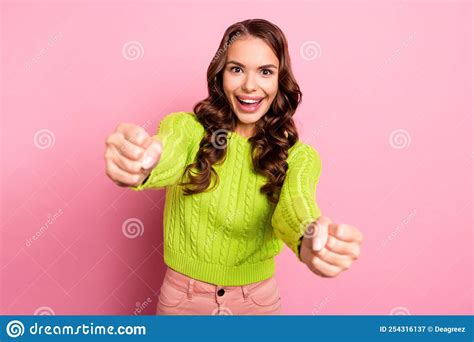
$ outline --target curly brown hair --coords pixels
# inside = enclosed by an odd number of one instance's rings
[[[251,19],[236,23],[227,28],[221,41],[218,49],[207,70],[208,88],[208,97],[194,105],[194,112],[199,122],[203,125],[205,132],[196,156],[196,161],[186,167],[184,173],[189,176],[189,182],[179,183],[185,186],[191,185],[192,188],[184,187],[184,195],[189,195],[206,191],[211,183],[211,173],[215,176],[214,188],[220,180],[212,165],[223,162],[227,149],[227,132],[235,130],[237,122],[236,116],[233,112],[223,90],[223,71],[226,60],[226,50],[231,43],[240,37],[250,36],[262,39],[269,45],[278,58],[280,65],[278,75],[278,92],[269,109],[256,123],[255,134],[247,140],[252,144],[252,160],[255,171],[267,178],[267,183],[261,187],[260,192],[267,195],[268,199],[271,203],[277,203],[280,191],[286,175],[288,151],[298,140],[298,133],[292,117],[302,99],[302,93],[293,75],[287,41],[283,32],[275,24],[263,19]],[[215,139],[219,140],[219,146],[215,146]]]

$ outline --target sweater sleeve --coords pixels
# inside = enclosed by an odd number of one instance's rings
[[[203,127],[195,117],[193,113],[183,112],[176,112],[165,116],[161,121],[155,137],[162,143],[163,148],[160,160],[148,177],[141,185],[135,186],[130,186],[131,190],[139,191],[150,188],[158,189],[164,187],[178,183],[183,175],[185,167],[191,162],[190,158],[192,153],[198,145],[204,131]]]
[[[295,254],[300,261],[302,261],[299,253],[303,235],[309,223],[313,222],[322,215],[315,199],[316,195],[316,187],[319,180],[322,165],[318,153],[309,145],[302,143],[294,146],[294,150],[290,154],[287,161],[288,165],[286,176],[281,189],[280,196],[271,220],[272,225],[275,235],[285,243]]]

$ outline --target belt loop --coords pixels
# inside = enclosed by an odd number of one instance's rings
[[[241,286],[242,291],[244,299],[245,300],[247,300],[248,294],[249,294],[248,287],[247,285],[242,285],[244,286]]]
[[[187,296],[188,299],[192,299],[193,293],[193,289],[195,280],[194,279],[190,279],[188,283]]]

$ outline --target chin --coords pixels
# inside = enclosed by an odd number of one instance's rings
[[[239,108],[234,108],[234,114],[238,117],[239,121],[245,124],[254,124],[262,117],[263,117],[268,110],[268,108],[264,110],[260,110],[254,113],[243,112],[238,109]]]
[[[262,116],[256,113],[253,114],[243,113],[242,114],[237,112],[236,115],[240,122],[244,124],[255,124],[260,118]]]

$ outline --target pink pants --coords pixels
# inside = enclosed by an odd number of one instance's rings
[[[220,286],[204,282],[191,278],[168,267],[165,276],[160,292],[158,300],[157,315],[279,315],[281,308],[281,301],[278,286],[274,277],[269,278],[259,282],[241,286]]]

